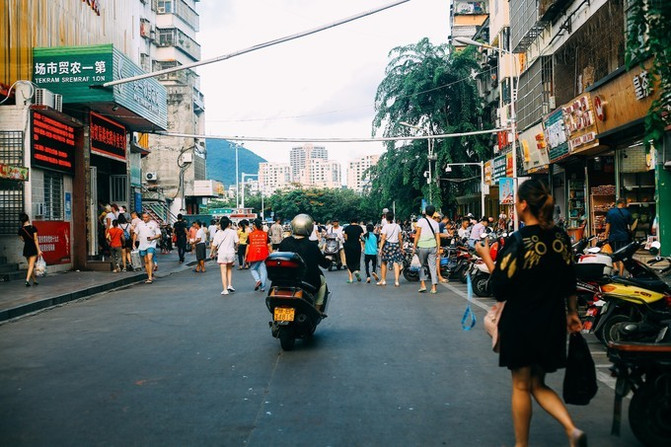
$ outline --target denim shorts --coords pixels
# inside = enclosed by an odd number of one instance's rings
[[[152,256],[155,255],[156,251],[154,247],[149,247],[145,250],[140,250],[139,252],[140,256],[144,257],[145,256],[148,254],[152,254]]]

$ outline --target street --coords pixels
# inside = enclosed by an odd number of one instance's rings
[[[220,295],[221,283],[216,266],[209,264],[205,275],[182,271],[160,279],[151,285],[139,284],[99,295],[0,325],[0,446],[72,445],[363,446],[513,446],[514,440],[510,410],[510,374],[500,367],[482,326],[483,308],[473,305],[479,322],[472,331],[462,331],[461,318],[466,305],[465,286],[457,282],[441,287],[437,295],[415,293],[418,285],[402,280],[400,288],[362,283],[346,284],[346,272],[326,273],[333,296],[325,319],[310,342],[298,341],[294,352],[281,352],[279,341],[271,337],[263,294],[253,291],[253,281],[248,271],[234,271],[233,282],[238,291],[226,297]],[[629,428],[625,398],[621,437],[610,436],[613,389],[600,381],[598,394],[587,407],[568,407],[577,424],[588,433],[590,446],[639,446]],[[533,446],[568,445],[560,426],[535,404],[530,437]],[[589,338],[601,378],[612,383],[607,374],[607,359],[594,339]],[[562,371],[549,377],[548,383],[561,394]],[[480,299],[484,308],[492,299]]]

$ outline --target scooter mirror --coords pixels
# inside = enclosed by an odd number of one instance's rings
[[[653,241],[649,249],[650,254],[654,256],[656,256],[659,254],[661,246],[661,243],[658,241]]]

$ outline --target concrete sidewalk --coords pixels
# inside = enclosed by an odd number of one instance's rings
[[[26,287],[24,279],[5,282],[0,282],[0,322],[8,320],[37,311],[109,290],[147,280],[147,274],[142,271],[116,273],[95,271],[70,271],[51,274],[38,279],[39,286]],[[159,269],[153,274],[158,280],[173,273],[190,269],[196,262],[194,254],[186,254],[185,263],[179,264],[176,250],[168,254],[157,254]]]

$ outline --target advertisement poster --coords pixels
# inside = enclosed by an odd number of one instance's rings
[[[504,177],[499,179],[499,200],[500,204],[505,205],[513,205],[514,185],[513,178],[508,177]]]
[[[65,192],[64,197],[64,204],[65,220],[67,221],[71,221],[72,215],[72,194],[69,192]]]
[[[38,231],[38,241],[46,263],[50,265],[57,264],[71,263],[70,252],[70,223],[63,221],[34,221],[34,225]]]

